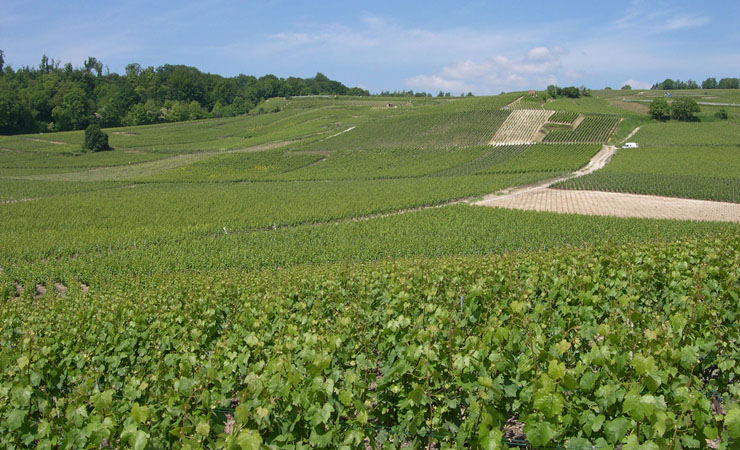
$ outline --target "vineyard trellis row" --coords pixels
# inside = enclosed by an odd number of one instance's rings
[[[585,117],[581,123],[574,129],[555,129],[548,132],[544,137],[543,142],[577,143],[606,143],[614,133],[621,120],[619,117],[607,116],[598,116],[590,115]]]

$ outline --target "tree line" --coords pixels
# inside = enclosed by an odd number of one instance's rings
[[[709,77],[702,82],[701,86],[695,81],[690,79],[686,81],[676,80],[668,78],[661,82],[655,84],[650,88],[653,90],[672,90],[695,89],[723,89],[740,89],[740,80],[737,78],[722,78],[718,81],[713,77]]]
[[[189,120],[211,117],[227,117],[246,113],[256,105],[267,98],[309,95],[370,95],[368,91],[357,87],[350,88],[319,73],[312,78],[279,78],[274,75],[256,76],[240,74],[232,78],[203,72],[194,67],[168,64],[157,67],[143,67],[136,63],[127,65],[124,74],[110,73],[98,59],[90,56],[81,67],[76,68],[70,63],[63,64],[44,55],[38,67],[21,67],[16,70],[5,64],[4,53],[0,49],[0,134],[10,134],[83,129],[93,123],[103,127],[109,127]]]

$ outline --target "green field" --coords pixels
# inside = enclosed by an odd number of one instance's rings
[[[585,166],[604,144],[619,144],[636,126],[639,149],[621,149],[602,170],[564,182],[557,187],[644,193],[740,202],[740,117],[721,121],[704,112],[697,123],[653,123],[643,114],[620,106],[616,92],[595,90],[592,97],[544,102],[524,96],[514,108],[557,109],[543,130],[542,144],[489,146],[521,92],[491,97],[419,97],[397,98],[317,96],[267,99],[239,117],[108,129],[113,152],[82,153],[82,131],[0,137],[0,433],[1,448],[435,448],[700,448],[716,438],[728,449],[739,442],[733,427],[740,426],[740,301],[740,224],[570,215],[487,208],[466,203],[484,196],[569,174]],[[648,96],[648,90],[619,95]]]

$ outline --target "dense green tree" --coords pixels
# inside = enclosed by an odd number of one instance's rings
[[[694,114],[700,112],[700,108],[695,100],[691,98],[680,98],[673,101],[671,105],[671,118],[682,121],[693,121],[697,120]]]
[[[9,133],[15,130],[32,131],[33,119],[28,108],[17,91],[7,86],[7,83],[0,82],[0,133]]]
[[[727,120],[729,116],[727,110],[723,108],[721,108],[715,113],[715,117],[716,117],[721,120]]]
[[[111,149],[108,143],[108,135],[103,132],[98,124],[91,124],[85,129],[83,149],[94,152],[109,150]]]
[[[576,87],[572,86],[570,87],[562,88],[561,90],[561,94],[567,97],[572,98],[577,98],[581,96],[581,90]]]
[[[80,88],[76,86],[64,94],[61,104],[53,108],[52,113],[52,117],[54,120],[54,130],[70,130],[81,129],[89,122],[89,118],[86,106],[86,93]]]
[[[626,84],[621,87],[621,90],[632,90],[632,86],[628,84]]]
[[[4,75],[3,74],[4,64],[4,54],[3,50],[0,49],[0,76]]]
[[[703,81],[701,87],[704,89],[715,89],[719,86],[718,85],[716,78],[710,77]]]
[[[649,108],[649,113],[652,118],[656,120],[662,121],[669,120],[671,113],[671,109],[666,99],[662,98],[657,98],[652,101]]]
[[[740,87],[740,80],[737,78],[723,78],[721,79],[720,79],[718,84],[718,88],[723,89],[739,89]]]

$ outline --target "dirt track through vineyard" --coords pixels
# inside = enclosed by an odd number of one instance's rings
[[[736,203],[621,193],[595,191],[563,190],[549,188],[556,182],[589,174],[604,167],[616,151],[617,147],[604,145],[602,149],[586,166],[570,175],[496,193],[471,204],[483,206],[513,209],[589,215],[641,218],[708,221],[740,222],[740,204]],[[631,137],[639,130],[639,126],[627,138]]]

